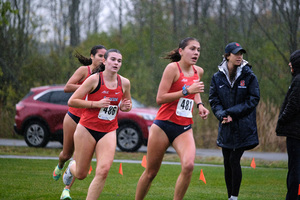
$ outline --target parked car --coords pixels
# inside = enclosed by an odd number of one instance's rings
[[[49,141],[58,141],[63,144],[63,119],[68,109],[67,102],[72,93],[65,93],[63,89],[65,85],[53,85],[51,86],[44,86],[31,88],[29,92],[21,101],[16,104],[16,111],[14,129],[16,133],[23,136],[28,146],[33,147],[45,147]],[[149,129],[154,119],[157,112],[156,108],[147,107],[136,100],[132,98],[132,110],[128,112],[119,111],[118,116],[119,127],[117,130],[117,145],[122,151],[133,152],[138,150],[143,145],[147,145]]]

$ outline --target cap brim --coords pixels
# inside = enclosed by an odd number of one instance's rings
[[[237,48],[231,51],[233,52],[230,53],[236,54],[240,51],[243,53],[247,53],[245,52],[247,51],[242,48]]]

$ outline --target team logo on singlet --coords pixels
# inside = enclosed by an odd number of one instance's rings
[[[102,94],[109,94],[109,91],[104,91],[106,90],[102,91]]]
[[[181,82],[188,82],[188,80],[184,78],[184,79],[181,80]]]
[[[117,103],[118,99],[119,98],[115,98],[111,97],[112,98],[108,98],[112,101],[116,101]]]
[[[113,97],[109,97],[110,101],[113,101],[117,102],[118,100],[118,98]],[[104,100],[106,97],[107,96],[104,96]]]

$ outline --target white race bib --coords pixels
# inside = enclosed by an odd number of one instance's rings
[[[114,119],[115,119],[118,109],[118,106],[116,105],[109,105],[108,107],[102,108],[101,108],[99,113],[98,118],[104,120],[110,120],[110,121]]]
[[[192,118],[192,110],[194,102],[193,100],[185,98],[180,98],[177,105],[176,114],[178,116],[189,118]]]

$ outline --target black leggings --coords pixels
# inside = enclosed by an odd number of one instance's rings
[[[222,151],[224,160],[224,164],[225,172],[224,171],[226,185],[227,187],[228,199],[232,196],[238,196],[241,183],[242,179],[242,172],[240,162],[242,156],[245,150],[241,149],[234,149],[236,150],[230,149],[222,148]]]

